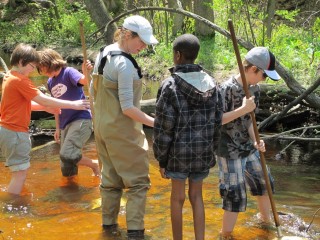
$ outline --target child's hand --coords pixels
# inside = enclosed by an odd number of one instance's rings
[[[166,175],[165,172],[165,168],[160,168],[160,170],[159,170],[162,178],[169,179]]]
[[[74,101],[73,102],[73,109],[78,110],[89,110],[90,108],[90,100],[76,100]]]
[[[60,130],[58,129],[57,128],[54,134],[54,138],[56,142],[56,143],[60,144]]]
[[[90,60],[87,60],[87,62],[82,64],[82,71],[84,74],[86,70],[88,74],[90,74],[93,68],[93,65],[92,65]]]
[[[263,140],[260,140],[260,144],[258,146],[257,142],[254,143],[254,147],[261,152],[265,152],[266,151],[265,146],[265,144]]]
[[[252,96],[251,97],[247,99],[246,97],[243,98],[242,107],[245,109],[246,113],[252,112],[256,107],[256,105],[254,101],[254,98],[256,97]]]

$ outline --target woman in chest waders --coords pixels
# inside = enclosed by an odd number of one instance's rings
[[[98,156],[102,164],[102,172],[100,190],[102,201],[102,224],[105,234],[119,235],[118,226],[118,217],[123,190],[127,188],[126,218],[128,239],[144,239],[144,217],[147,192],[150,186],[148,154],[148,144],[141,124],[153,127],[154,119],[141,111],[140,106],[142,82],[140,69],[130,54],[137,54],[148,45],[159,43],[152,34],[152,28],[148,20],[140,16],[131,16],[124,20],[123,26],[116,31],[114,36],[115,42],[101,50],[96,60],[94,72],[101,75],[98,81],[94,80],[93,84],[95,88],[94,118],[95,134]]]

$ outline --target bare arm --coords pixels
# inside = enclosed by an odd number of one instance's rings
[[[54,134],[54,138],[57,143],[60,143],[60,128],[59,124],[60,126],[59,115],[57,114],[55,114],[55,121],[56,129]]]
[[[39,94],[31,100],[37,103],[37,104],[32,103],[32,110],[34,111],[38,111],[45,110],[45,112],[47,108],[60,108],[69,109],[82,110],[86,110],[90,108],[90,101],[88,100],[80,100],[72,101],[57,99],[53,98],[42,93]]]
[[[127,109],[123,111],[123,114],[127,116],[136,121],[151,127],[155,126],[154,125],[154,118],[146,114],[139,109],[135,107],[133,107],[128,109]]]
[[[251,123],[248,129],[248,133],[250,137],[250,139],[253,141],[251,142],[256,142],[255,134],[254,133],[253,124]]]
[[[255,109],[256,105],[254,101],[254,96],[253,96],[248,99],[244,98],[243,101],[242,106],[232,111],[224,113],[222,119],[222,125],[230,122],[238,118],[243,115],[252,111]]]
[[[61,109],[57,107],[47,107],[40,105],[37,103],[33,101],[31,101],[31,110],[34,111],[45,111],[52,114],[59,114],[61,113]]]

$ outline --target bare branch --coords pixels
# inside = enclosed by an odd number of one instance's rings
[[[311,93],[315,90],[317,89],[320,84],[320,76],[315,83],[305,91],[297,98],[289,104],[279,113],[274,114],[270,116],[262,122],[259,125],[259,129],[262,129],[268,125],[272,125],[273,124],[287,113],[290,109],[296,105],[309,95]]]
[[[1,65],[6,73],[7,72],[9,71],[9,70],[4,60],[0,57],[0,61]]]
[[[282,138],[282,136],[287,134],[303,130],[308,129],[315,129],[320,128],[320,125],[316,125],[314,126],[310,126],[298,128],[283,132],[269,136],[262,136],[262,139],[267,139],[278,138]]]
[[[316,142],[320,142],[320,138],[310,138],[296,137],[282,136],[277,138],[283,140],[299,141],[303,141]]]

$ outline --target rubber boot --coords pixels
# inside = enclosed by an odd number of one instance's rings
[[[127,233],[128,240],[141,240],[145,239],[144,236],[144,229],[142,230],[128,230]]]
[[[105,237],[106,236],[113,237],[118,236],[122,235],[121,234],[118,228],[118,224],[113,224],[109,225],[102,225]]]

